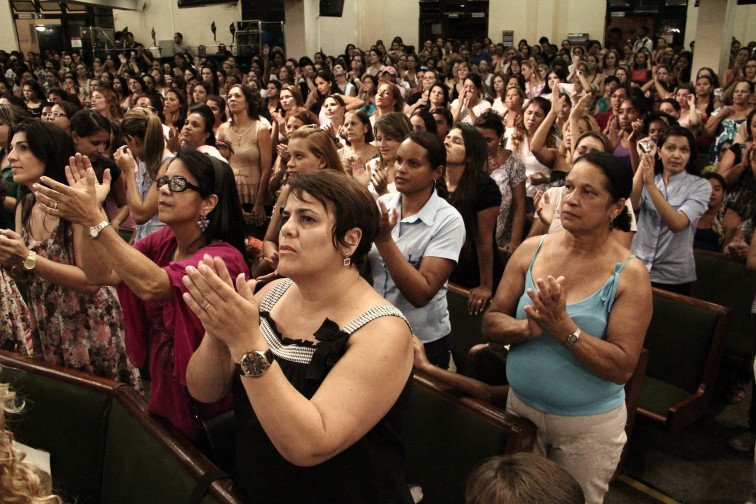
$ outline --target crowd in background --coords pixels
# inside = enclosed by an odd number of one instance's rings
[[[119,51],[92,54],[81,51],[0,52],[0,141],[3,207],[0,236],[0,347],[142,387],[140,372],[151,380],[150,410],[168,419],[189,438],[202,442],[197,421],[231,407],[228,387],[211,391],[193,381],[191,358],[198,348],[206,359],[205,317],[213,305],[182,280],[210,255],[223,256],[232,278],[283,275],[304,286],[287,237],[299,223],[287,203],[315,190],[301,175],[324,170],[345,174],[377,204],[379,222],[366,249],[353,249],[347,233],[337,247],[346,267],[371,273],[374,291],[399,309],[422,344],[424,359],[443,369],[449,368],[447,281],[469,288],[468,311],[479,316],[491,305],[512,315],[520,292],[506,293],[516,264],[531,272],[538,254],[555,255],[553,242],[525,239],[566,231],[578,235],[576,201],[588,209],[594,196],[586,163],[602,167],[608,182],[608,203],[597,214],[611,222],[605,236],[617,240],[601,259],[620,264],[613,278],[617,283],[627,249],[645,265],[651,285],[686,294],[695,278],[693,247],[721,252],[746,262],[756,220],[756,42],[733,41],[727,73],[692,67],[693,53],[645,31],[610,48],[593,39],[582,44],[520,41],[514,48],[484,38],[465,41],[437,39],[412,48],[398,37],[361,49],[349,43],[341,54],[289,55],[281,47],[265,47],[251,58],[237,58],[224,47],[193,55],[177,32],[174,56],[158,59],[126,33]],[[748,365],[729,399],[739,401],[753,376]],[[625,376],[596,371],[602,364],[588,364],[589,369],[615,384]],[[211,403],[200,405],[186,394],[187,386]],[[591,488],[585,495],[599,503],[605,490]],[[517,337],[493,337],[494,341],[517,344]],[[557,284],[531,286],[558,292]],[[398,395],[406,380],[394,383]]]

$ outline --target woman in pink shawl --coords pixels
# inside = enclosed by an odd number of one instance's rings
[[[124,314],[127,352],[134,365],[148,369],[151,381],[149,407],[151,412],[165,418],[189,438],[198,440],[200,429],[197,420],[214,416],[231,408],[230,396],[210,404],[192,403],[186,390],[186,370],[189,360],[204,335],[203,325],[181,298],[186,286],[181,282],[186,266],[196,266],[207,255],[223,258],[234,276],[248,271],[243,254],[243,219],[232,171],[226,163],[192,150],[179,150],[169,165],[165,175],[157,180],[159,195],[158,213],[166,227],[129,246],[109,224],[100,204],[109,190],[109,175],[98,185],[88,159],[79,155],[71,160],[70,187],[45,178],[35,187],[46,212],[84,227],[84,237],[77,244],[84,259],[81,266],[90,282],[101,285],[116,285]],[[119,155],[130,156],[128,149]]]

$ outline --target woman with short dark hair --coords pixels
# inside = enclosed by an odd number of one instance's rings
[[[204,268],[188,270],[186,301],[203,322],[208,334],[192,357],[187,375],[190,392],[198,401],[214,401],[233,390],[237,430],[236,463],[238,482],[247,499],[276,502],[412,502],[404,476],[405,454],[397,432],[406,406],[412,370],[412,343],[410,329],[403,315],[361,279],[358,266],[380,230],[377,207],[368,192],[351,178],[330,169],[300,175],[291,181],[279,235],[281,247],[278,271],[287,278],[266,285],[254,296],[255,283],[227,273],[222,261],[208,257]]]

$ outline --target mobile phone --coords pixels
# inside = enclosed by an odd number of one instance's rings
[[[653,149],[654,144],[652,140],[641,140],[639,143],[641,150],[645,153],[651,153]]]

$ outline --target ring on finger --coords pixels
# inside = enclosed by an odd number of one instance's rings
[[[211,306],[212,306],[210,302],[206,300],[206,304],[203,308],[203,309],[206,313]]]
[[[56,200],[52,200],[50,206],[51,209],[56,210],[57,210],[59,202]]]

